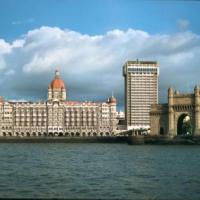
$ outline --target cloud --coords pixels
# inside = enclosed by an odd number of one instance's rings
[[[181,19],[177,20],[178,29],[179,28],[182,30],[188,29],[188,28],[190,24],[189,20],[184,19]]]
[[[16,21],[12,21],[12,25],[18,25],[22,24],[22,21],[18,21],[20,20]]]
[[[82,34],[68,29],[64,30],[57,27],[50,27],[44,26],[37,29],[31,30],[19,38],[10,43],[7,42],[3,39],[0,40],[0,71],[1,75],[0,84],[0,94],[8,99],[25,99],[29,100],[42,99],[46,99],[47,95],[47,88],[53,77],[55,69],[59,69],[67,87],[68,98],[72,100],[94,100],[99,101],[106,100],[113,90],[117,97],[120,106],[123,107],[123,85],[122,66],[128,60],[136,60],[137,58],[143,60],[157,60],[160,64],[160,97],[161,102],[166,101],[167,87],[172,86],[184,92],[190,92],[196,83],[200,83],[199,73],[200,73],[199,63],[200,51],[200,36],[189,31],[173,34],[157,34],[153,35],[141,30],[129,29],[125,31],[119,30],[113,30],[101,35],[92,35]]]
[[[35,19],[34,18],[30,18],[26,20],[20,20],[12,21],[11,24],[14,25],[19,25],[26,24],[30,24],[35,22]]]

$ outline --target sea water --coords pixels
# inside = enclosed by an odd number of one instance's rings
[[[111,199],[189,199],[193,200],[200,199],[200,146],[188,146],[180,145],[175,146],[171,145],[167,146],[140,145],[130,146],[126,144],[79,144],[68,144],[55,143],[47,144],[0,144],[0,198],[58,198]]]

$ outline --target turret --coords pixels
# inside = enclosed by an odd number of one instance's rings
[[[172,88],[170,87],[168,90],[168,102],[169,106],[173,105],[173,100],[174,92]]]
[[[200,88],[197,84],[194,89],[195,96],[200,96],[200,93],[199,95],[200,91]]]
[[[177,95],[179,95],[180,94],[178,90],[175,90],[174,94]]]
[[[195,101],[195,132],[194,130],[195,135],[200,135],[200,89],[198,85],[196,85],[194,89]]]
[[[112,92],[112,95],[109,99],[108,97],[108,101],[107,103],[109,104],[110,110],[110,132],[115,132],[116,128],[117,128],[116,126],[117,114],[116,107],[117,101]]]
[[[62,96],[62,100],[66,100],[66,92],[65,88],[62,88],[61,90]]]
[[[174,93],[172,88],[169,88],[168,91],[168,113],[169,119],[168,117],[169,122],[168,133],[170,136],[173,136],[174,130],[174,114],[173,105],[173,101]]]

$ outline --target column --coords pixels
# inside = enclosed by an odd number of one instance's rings
[[[174,117],[173,102],[173,90],[174,89],[170,88],[168,90],[168,121],[169,119],[168,124],[168,134],[171,136],[175,136],[174,121]]]

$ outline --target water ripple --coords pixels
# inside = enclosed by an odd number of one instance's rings
[[[110,199],[167,199],[184,199],[193,200],[200,199],[199,187],[200,183],[200,160],[197,159],[200,151],[200,147],[186,146],[130,146],[123,144],[0,144],[0,198],[59,198]]]

